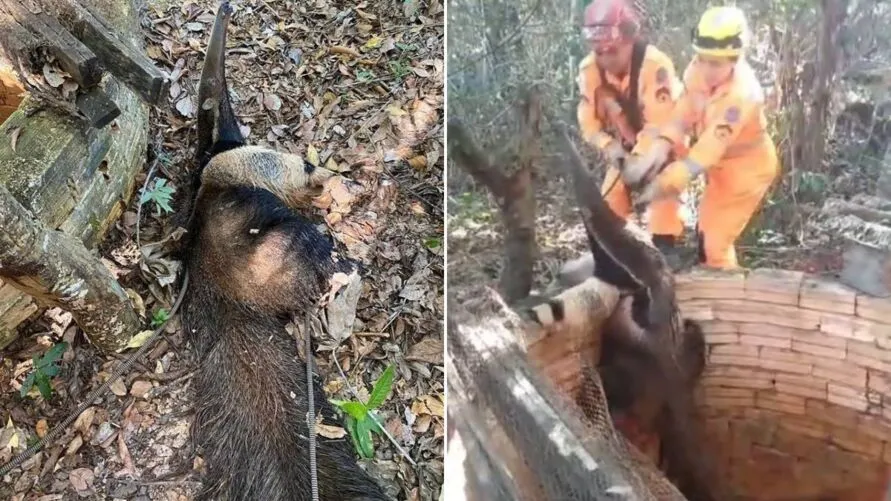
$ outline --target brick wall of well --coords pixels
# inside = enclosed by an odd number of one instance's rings
[[[699,321],[705,329],[709,348],[707,369],[697,392],[710,446],[719,458],[723,473],[742,496],[756,500],[833,499],[848,501],[882,501],[891,466],[891,300],[865,296],[830,280],[782,270],[753,270],[748,272],[726,273],[699,270],[677,277],[677,295],[683,316]]]

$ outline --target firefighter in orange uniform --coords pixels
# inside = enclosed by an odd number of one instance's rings
[[[675,197],[691,180],[704,173],[706,185],[699,211],[698,235],[701,261],[708,267],[723,269],[738,268],[734,243],[760,206],[779,173],[779,164],[775,145],[766,130],[764,92],[752,69],[744,59],[744,50],[750,35],[744,13],[737,7],[713,7],[704,12],[694,32],[693,45],[696,55],[684,73],[685,89],[675,108],[672,120],[659,131],[659,139],[637,148],[627,170],[630,182],[637,182],[666,163],[669,150],[689,137],[695,140],[685,158],[668,164],[642,191],[639,203]]]
[[[610,162],[602,189],[607,203],[616,214],[627,219],[632,210],[630,194],[618,168],[622,166],[627,155],[636,144],[649,142],[656,138],[656,132],[670,121],[674,104],[682,89],[671,58],[639,38],[640,27],[639,14],[623,0],[595,0],[585,8],[583,34],[593,51],[580,63],[578,81],[581,98],[576,112],[583,139],[598,149]],[[668,254],[683,231],[678,201],[669,199],[652,203],[649,225],[654,244]]]

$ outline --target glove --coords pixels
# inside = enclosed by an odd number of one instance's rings
[[[619,141],[613,140],[608,143],[602,151],[602,153],[611,164],[618,166],[627,157],[627,153]]]
[[[651,146],[643,155],[635,155],[633,160],[629,162],[626,168],[623,172],[623,180],[627,186],[634,186],[642,182],[653,169],[661,167],[666,161],[672,145],[667,141],[662,139],[656,139]]]
[[[637,198],[637,204],[648,204],[655,200],[665,197],[679,194],[692,179],[690,170],[684,162],[677,161],[672,163],[659,174],[654,181],[648,184]]]

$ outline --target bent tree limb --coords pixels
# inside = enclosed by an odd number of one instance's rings
[[[104,351],[114,351],[124,346],[132,333],[136,332],[142,325],[125,292],[101,262],[89,253],[79,240],[58,231],[53,231],[37,221],[35,217],[17,201],[7,189],[0,184],[0,277],[33,296],[70,312],[80,327],[91,335],[91,341]]]
[[[525,104],[521,138],[515,161],[500,158],[491,163],[470,135],[465,125],[457,120],[450,120],[448,125],[449,155],[479,183],[485,186],[495,196],[505,227],[505,263],[500,279],[499,289],[507,301],[511,303],[527,297],[532,287],[533,267],[537,253],[535,226],[536,201],[534,191],[534,163],[537,151],[541,117],[541,107],[538,95],[531,91]],[[508,176],[502,169],[516,162],[516,171]]]

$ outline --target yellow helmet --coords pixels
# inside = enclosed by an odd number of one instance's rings
[[[693,33],[693,49],[699,54],[721,57],[739,57],[748,42],[749,30],[745,15],[741,9],[731,6],[722,6],[706,9]]]

